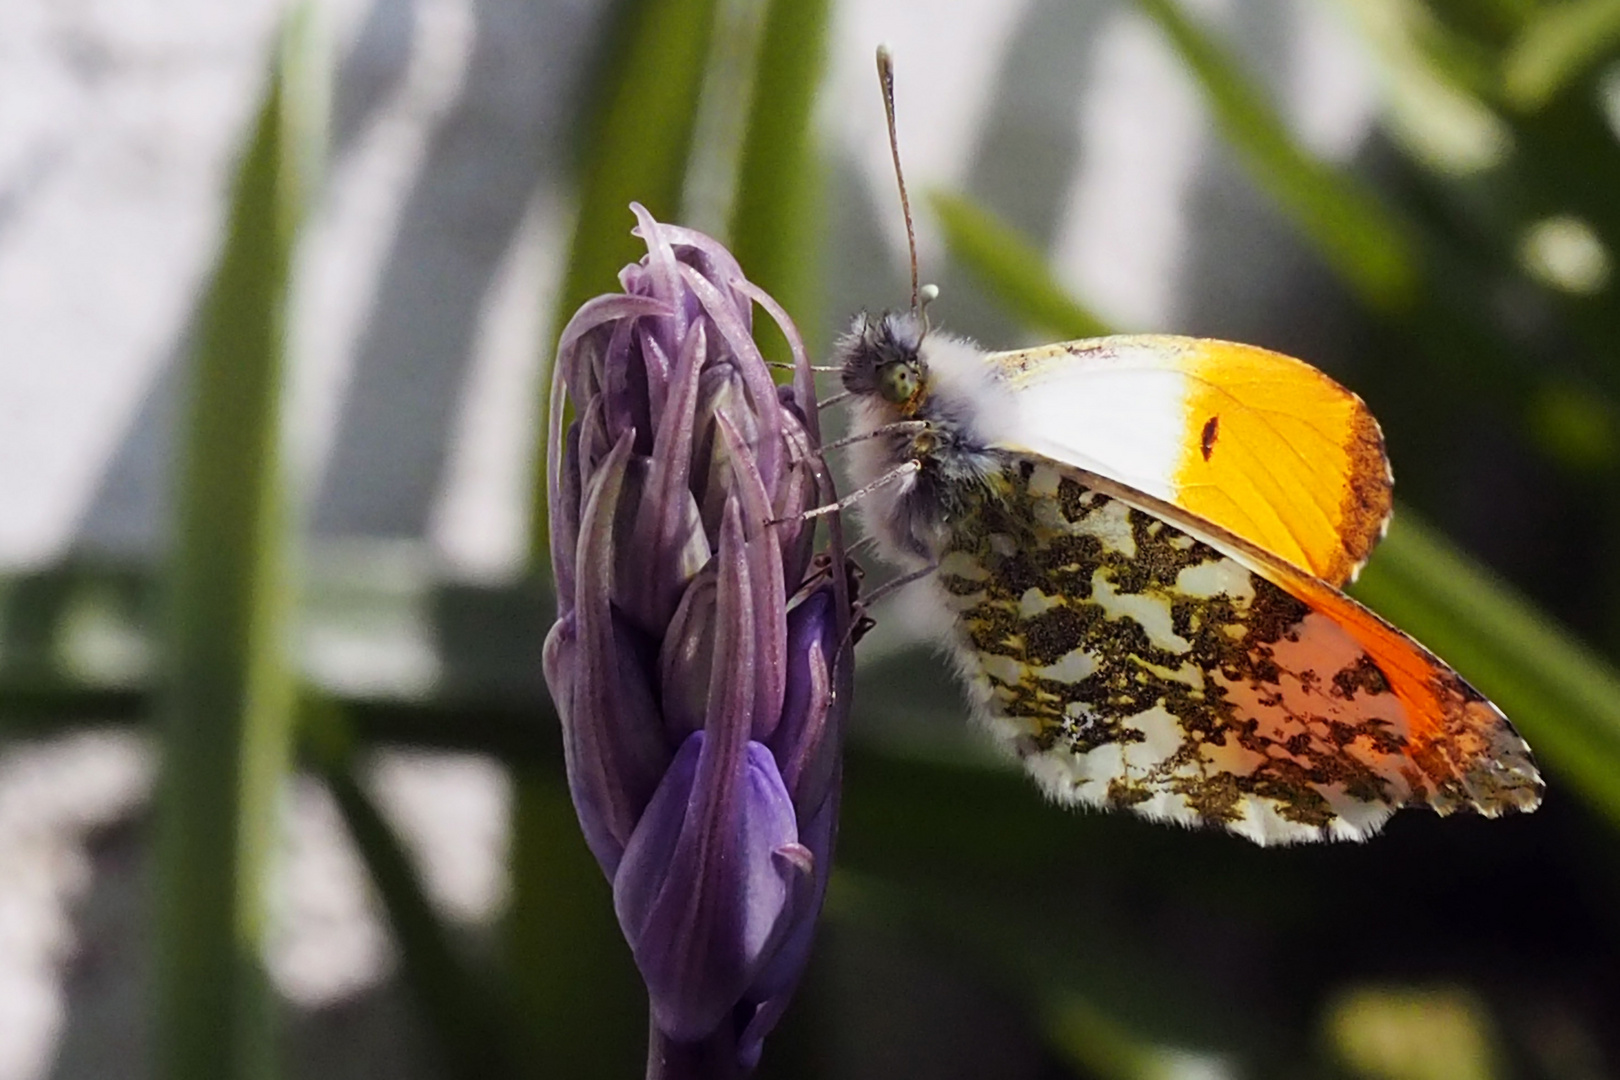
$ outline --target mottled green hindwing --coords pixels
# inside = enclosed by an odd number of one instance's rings
[[[1262,843],[1366,837],[1400,804],[1433,802],[1446,778],[1430,774],[1408,753],[1409,717],[1381,668],[1343,627],[1234,559],[1154,516],[1092,489],[1055,462],[1015,460],[953,515],[935,583],[957,619],[957,657],[976,703],[994,731],[1008,740],[1043,787],[1059,801],[1125,808],[1158,820],[1218,824]]]

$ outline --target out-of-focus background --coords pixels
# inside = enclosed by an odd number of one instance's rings
[[[1407,812],[1368,845],[1285,850],[1051,808],[969,729],[944,669],[893,602],[862,649],[839,863],[814,962],[761,1076],[1569,1078],[1620,1075],[1620,447],[1620,315],[1612,263],[1620,235],[1620,2],[1609,0],[312,0],[292,15],[280,2],[9,2],[0,17],[0,1080],[200,1075],[161,1047],[220,1040],[242,1047],[244,1077],[626,1076],[640,1070],[645,1009],[599,875],[575,833],[537,657],[551,603],[532,573],[534,479],[550,348],[568,303],[613,287],[612,269],[635,255],[628,199],[726,239],[822,351],[855,310],[906,304],[904,241],[871,59],[878,41],[896,54],[901,134],[935,320],[997,348],[1114,328],[1226,336],[1304,356],[1363,394],[1385,425],[1403,507],[1360,595],[1432,645],[1507,709],[1541,755],[1550,793],[1535,816],[1491,822]],[[232,1000],[237,1031],[211,1030],[208,998]]]

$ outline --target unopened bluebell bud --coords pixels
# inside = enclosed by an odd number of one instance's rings
[[[635,206],[647,256],[621,273],[622,292],[585,303],[561,334],[552,390],[548,493],[559,612],[545,645],[544,670],[562,719],[569,784],[586,840],[613,887],[616,912],[648,990],[655,1029],[676,1058],[686,1046],[723,1047],[736,1071],[751,1069],[803,970],[830,868],[838,799],[842,730],[850,699],[849,601],[841,554],[813,559],[814,525],[800,516],[833,495],[819,459],[813,392],[799,334],[779,307],[746,279],[727,250],[703,234],[659,223]],[[799,362],[793,387],[777,387],[752,337],[756,302],[777,321]]]

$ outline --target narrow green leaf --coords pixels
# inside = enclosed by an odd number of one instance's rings
[[[601,54],[610,59],[599,69],[599,81],[588,99],[601,103],[583,134],[586,150],[577,189],[581,200],[553,329],[560,331],[567,319],[586,299],[614,288],[619,268],[638,257],[642,246],[628,234],[633,222],[628,203],[639,200],[660,220],[677,220],[700,99],[716,0],[632,0],[624,5]]]
[[[571,316],[590,297],[616,289],[616,273],[645,250],[629,232],[634,222],[628,204],[639,200],[658,220],[677,221],[697,119],[716,6],[715,0],[622,0],[612,24],[598,47],[597,81],[584,100],[597,103],[587,114],[580,137],[586,149],[576,184],[579,203],[567,264],[550,329],[551,339],[543,343],[542,395],[549,393],[553,345]],[[531,567],[544,576],[548,559],[545,442],[542,436],[533,479],[530,542]],[[548,415],[543,402],[537,416]]]
[[[266,883],[278,827],[278,797],[290,753],[293,686],[284,649],[289,624],[279,438],[285,307],[291,250],[311,166],[301,153],[317,143],[305,126],[315,120],[303,107],[324,98],[308,84],[320,78],[305,18],[292,18],[234,186],[224,247],[199,315],[196,350],[190,362],[166,628],[165,681],[157,707],[163,726],[163,776],[159,793],[157,1075],[174,1080],[257,1080],[276,1074],[272,1001],[262,968]]]
[[[1613,52],[1620,39],[1620,0],[1571,0],[1540,7],[1502,59],[1502,91],[1511,104],[1526,112],[1535,111]]]
[[[1466,176],[1499,165],[1511,147],[1509,128],[1485,102],[1493,98],[1500,79],[1495,53],[1483,54],[1438,20],[1435,11],[1419,0],[1339,0],[1359,24],[1361,35],[1380,65],[1382,115],[1379,121],[1400,147],[1430,171],[1444,176]]]
[[[1202,90],[1218,127],[1245,162],[1258,183],[1272,195],[1338,273],[1370,307],[1381,310],[1400,309],[1411,302],[1419,284],[1415,256],[1397,223],[1375,197],[1352,179],[1304,151],[1260,91],[1248,81],[1222,48],[1185,16],[1174,0],[1136,0],[1138,6],[1157,23]]]
[[[1465,675],[1508,714],[1557,783],[1567,783],[1591,803],[1620,821],[1620,671],[1506,585],[1455,550],[1440,536],[1402,508],[1389,535],[1353,590],[1358,597],[1416,636]]]
[[[1045,255],[1011,226],[967,196],[934,191],[928,199],[940,221],[949,253],[975,276],[1014,315],[1032,326],[1066,338],[1101,337],[1111,332],[1102,320],[1078,303],[1051,273]]]
[[[829,0],[772,0],[766,13],[749,116],[740,162],[728,241],[745,273],[783,305],[804,332],[820,326],[820,242],[822,176],[811,122],[814,103],[824,70]],[[768,337],[767,348],[778,361],[791,359]],[[808,342],[813,351],[819,351],[817,341]]]
[[[610,887],[584,843],[565,781],[557,768],[529,767],[512,770],[516,792],[511,861],[513,899],[507,934],[516,1006],[524,1020],[524,1076],[536,1080],[580,1076],[627,1077],[639,1075],[644,1062],[647,1031],[646,995],[616,920]]]

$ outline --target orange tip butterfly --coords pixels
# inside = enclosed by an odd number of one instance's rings
[[[1306,363],[1258,347],[1159,334],[1109,337],[993,354],[928,326],[912,242],[912,311],[859,318],[839,343],[837,362],[855,414],[851,455],[865,520],[887,556],[919,577],[944,614],[945,640],[979,717],[1057,802],[1132,810],[1154,820],[1219,825],[1261,844],[1369,837],[1401,805],[1495,815],[1538,806],[1543,786],[1529,749],[1503,714],[1430,651],[1343,593],[1388,525],[1392,479],[1378,426],[1361,399]],[[898,174],[891,63],[882,48],[878,59]]]

